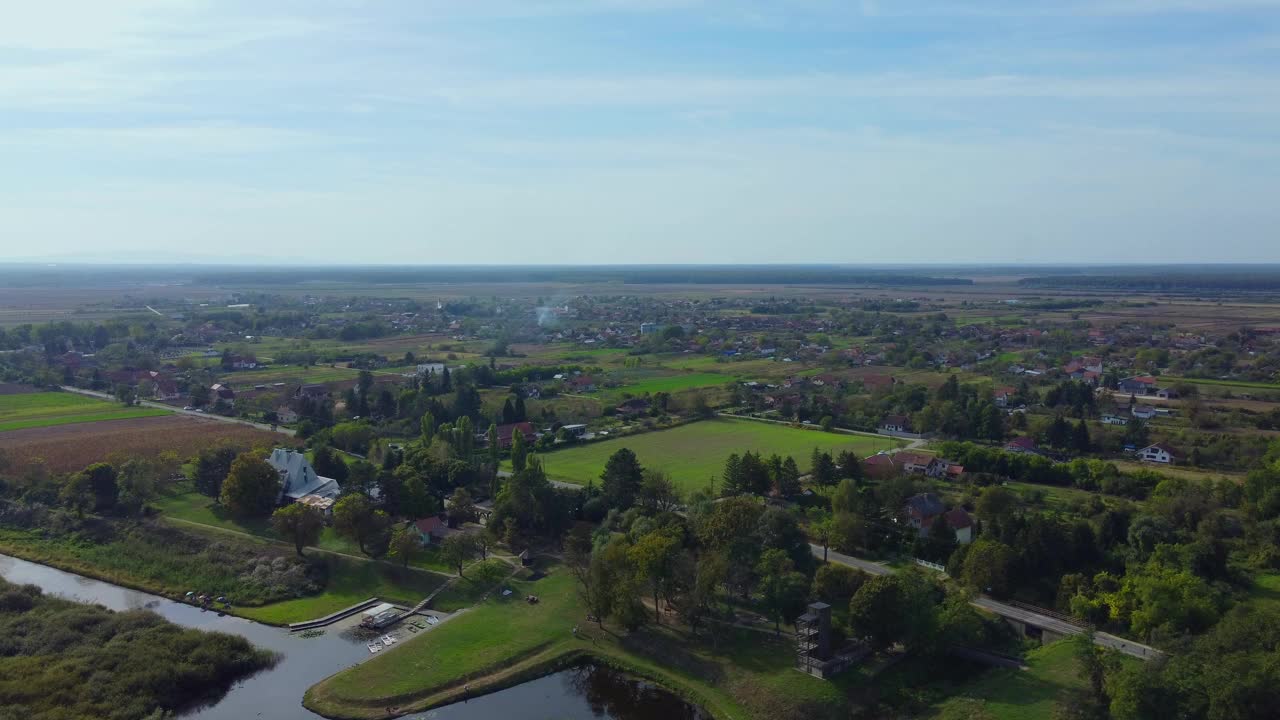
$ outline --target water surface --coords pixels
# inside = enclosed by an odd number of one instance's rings
[[[235,634],[282,656],[278,664],[237,683],[221,699],[183,713],[182,717],[206,720],[239,720],[246,718],[316,719],[320,717],[300,705],[306,689],[324,678],[370,657],[365,641],[332,625],[321,637],[305,638],[286,630],[231,616],[223,616],[189,605],[0,554],[0,576],[15,584],[36,584],[48,593],[117,610],[150,609],[172,622],[191,628]],[[601,666],[586,665],[556,673],[468,701],[408,716],[416,720],[710,720],[710,715],[656,685]],[[431,642],[430,633],[414,642]]]

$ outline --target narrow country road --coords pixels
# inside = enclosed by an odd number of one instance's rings
[[[988,612],[1066,636],[1079,634],[1086,631],[1087,627],[1067,620],[1001,602],[981,594],[971,601],[972,605]],[[1103,632],[1095,632],[1094,641],[1097,645],[1145,660],[1163,657],[1164,653],[1152,647]],[[858,569],[874,575],[886,575],[895,572],[890,567],[830,550],[826,553],[828,561]],[[810,544],[811,551],[819,559],[823,559],[823,549],[820,545]]]
[[[197,412],[149,400],[139,400],[140,406],[162,409],[178,414],[224,422],[244,425],[267,431],[274,432],[289,436],[296,435],[292,429],[260,423],[242,419],[223,416],[212,413]],[[115,402],[116,398],[110,394],[68,386],[60,386],[64,391]]]

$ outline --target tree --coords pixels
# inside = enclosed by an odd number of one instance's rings
[[[498,430],[496,424],[491,424],[486,434],[488,455],[490,465],[496,470],[500,461],[500,454],[501,450]]]
[[[829,453],[818,451],[815,447],[811,461],[811,479],[814,483],[824,487],[834,484],[837,479],[837,472],[834,460]]]
[[[1018,499],[1014,493],[1004,487],[996,486],[989,486],[983,490],[976,503],[975,509],[979,517],[986,521],[998,522],[1012,514],[1017,507]]]
[[[1010,578],[1014,557],[1012,549],[1000,542],[985,538],[981,538],[971,544],[965,555],[960,580],[973,589],[1000,597],[1005,596],[1010,588]]]
[[[808,526],[810,535],[823,547],[823,564],[827,563],[828,559],[828,549],[832,538],[834,525],[833,519],[831,516],[821,512],[820,509],[814,508],[810,513],[816,512],[816,516],[812,517]]]
[[[471,494],[464,487],[458,487],[450,498],[447,511],[450,524],[455,527],[467,522],[475,521],[477,511]]]
[[[870,577],[868,573],[840,564],[825,564],[819,568],[814,577],[812,588],[812,594],[819,599],[833,605],[847,605],[857,591]]]
[[[603,496],[609,507],[624,510],[629,508],[634,504],[643,480],[643,469],[634,453],[626,448],[621,448],[610,456],[601,475]]]
[[[779,632],[781,621],[790,622],[804,610],[809,584],[802,573],[795,571],[793,561],[784,551],[777,549],[769,549],[762,554],[755,570],[760,579],[759,584],[766,614],[775,621],[775,633]]]
[[[311,464],[316,474],[322,477],[328,477],[341,482],[345,481],[349,474],[349,468],[337,451],[326,445],[320,445],[313,450]]]
[[[675,558],[680,548],[680,541],[664,529],[654,531],[643,536],[634,543],[628,551],[628,557],[639,580],[648,583],[651,590],[654,603],[655,623],[661,624],[659,596],[671,580]]]
[[[115,468],[111,464],[99,462],[86,467],[83,472],[87,479],[87,488],[92,497],[91,506],[95,512],[105,512],[114,508],[119,495],[118,474]]]
[[[901,611],[906,599],[899,579],[894,575],[881,575],[870,578],[855,592],[850,602],[848,622],[852,633],[857,637],[862,638],[878,650],[887,648],[897,641],[904,632],[904,617]]]
[[[66,480],[59,491],[59,499],[61,503],[75,512],[78,517],[83,517],[85,513],[93,509],[93,498],[90,488],[88,475],[83,472],[71,474]]]
[[[776,484],[780,497],[791,497],[800,493],[800,475],[797,464],[793,457],[787,456],[782,462],[779,470]]]
[[[241,453],[233,462],[226,479],[222,485],[220,497],[221,501],[233,514],[245,517],[267,516],[275,505],[280,494],[280,476],[276,469],[263,459],[251,453]]]
[[[832,509],[836,513],[846,513],[856,511],[860,504],[860,494],[854,480],[845,479],[840,482],[832,493],[831,498]]]
[[[428,412],[422,416],[420,423],[420,432],[421,442],[424,447],[429,447],[434,439],[436,428],[436,422],[432,413]]]
[[[476,544],[473,538],[465,533],[455,533],[447,537],[441,544],[440,559],[446,564],[456,567],[459,577],[463,577],[465,563],[473,557],[477,551]]]
[[[1080,418],[1074,426],[1072,434],[1072,445],[1075,450],[1082,453],[1090,451],[1092,445],[1088,428],[1084,420]]]
[[[514,414],[516,422],[523,422],[527,421],[527,411],[523,397],[521,395],[517,395],[514,405]]]
[[[388,548],[388,556],[398,559],[406,569],[410,562],[418,556],[422,549],[421,542],[416,532],[411,530],[407,527],[397,527],[392,532]]]
[[[333,522],[335,530],[341,535],[351,539],[356,542],[362,552],[369,554],[367,547],[380,530],[377,514],[382,511],[376,511],[367,496],[357,493],[349,493],[340,498],[333,507]]]
[[[867,544],[867,526],[865,520],[859,515],[849,512],[841,512],[835,514],[832,519],[831,536],[831,544],[839,551],[847,553],[856,552]]]
[[[524,434],[517,428],[512,434],[511,457],[513,473],[521,473],[526,469],[528,456]]]
[[[293,540],[297,554],[302,557],[304,546],[317,544],[325,523],[319,512],[307,506],[297,503],[292,503],[276,510],[271,517],[271,524],[276,533],[282,537]]]
[[[856,481],[862,479],[863,475],[863,470],[861,461],[856,454],[847,450],[841,452],[838,457],[837,462],[841,477]]]
[[[1065,448],[1071,445],[1073,434],[1072,428],[1062,415],[1057,415],[1051,423],[1046,432],[1046,440],[1048,444],[1054,447]]]
[[[741,463],[741,459],[737,453],[731,453],[726,460],[722,475],[722,491],[725,496],[734,495],[743,492],[743,483]]]
[[[201,383],[197,383],[191,387],[189,395],[189,402],[192,407],[204,407],[210,402],[211,396],[211,392],[209,387]]]
[[[510,397],[507,397],[501,409],[501,416],[502,424],[509,425],[516,422],[516,417],[514,408]]]
[[[640,506],[652,512],[665,512],[675,510],[679,505],[679,494],[674,484],[666,473],[655,469],[645,469],[637,498]]]
[[[230,471],[232,465],[238,453],[232,448],[228,447],[202,449],[195,459],[192,478],[197,491],[216,500],[220,499],[222,485]]]

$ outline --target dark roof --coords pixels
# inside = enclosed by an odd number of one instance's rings
[[[945,511],[945,506],[937,495],[933,493],[923,493],[907,499],[907,509],[923,517],[935,516]]]
[[[964,528],[971,527],[974,523],[972,517],[962,508],[955,508],[945,513],[946,522],[954,530],[959,530]]]
[[[906,426],[908,418],[903,415],[887,415],[883,420],[882,425]]]
[[[1015,438],[1006,443],[1006,447],[1011,446],[1028,450],[1033,450],[1037,449],[1037,444],[1031,437],[1025,436],[1021,436],[1016,438]]]

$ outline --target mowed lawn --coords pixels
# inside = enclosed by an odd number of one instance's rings
[[[800,429],[778,424],[736,419],[719,418],[692,423],[671,429],[584,444],[544,454],[540,457],[550,478],[580,484],[598,480],[608,458],[619,449],[628,448],[635,452],[642,465],[667,472],[683,492],[707,487],[711,478],[720,478],[726,458],[733,453],[755,452],[766,455],[793,456],[803,472],[807,471],[810,455],[815,447],[834,454],[848,449],[862,457],[902,444],[894,439]]]
[[[166,410],[144,407],[126,407],[120,404],[76,394],[57,392],[38,392],[12,395],[0,395],[0,432],[33,428],[110,420],[156,416],[168,414]]]

